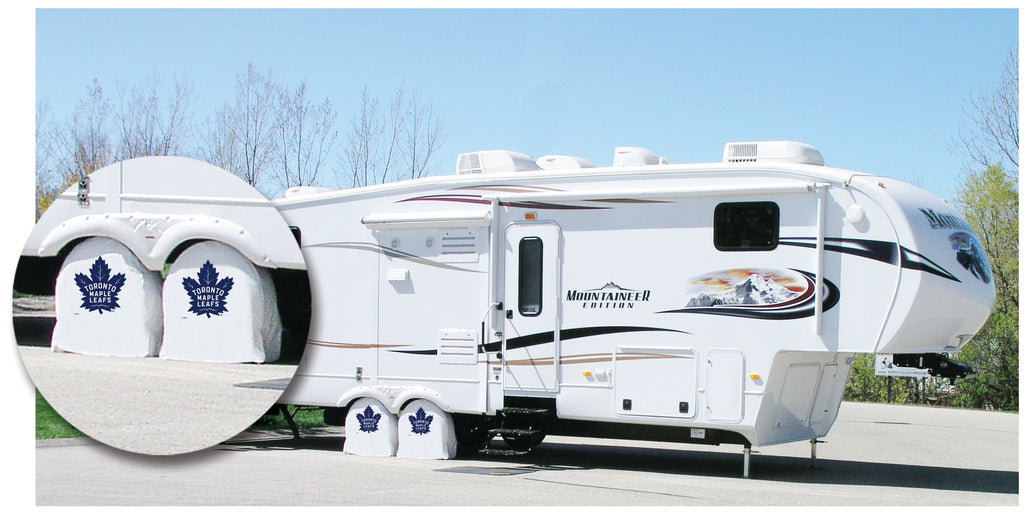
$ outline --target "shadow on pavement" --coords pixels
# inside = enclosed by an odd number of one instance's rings
[[[766,455],[752,455],[750,471],[751,478],[772,481],[823,484],[870,486],[884,486],[971,492],[1014,494],[1019,492],[1019,472],[822,459],[818,458],[813,467],[810,458]],[[465,458],[484,459],[509,463],[535,463],[539,466],[562,466],[587,469],[608,469],[688,475],[738,478],[742,476],[743,458],[741,453],[714,452],[599,445],[580,445],[548,443],[540,445],[533,453],[524,456],[500,458],[477,454]],[[900,502],[864,502],[896,505]],[[934,505],[948,505],[952,502],[938,502]]]
[[[486,462],[486,465],[474,466],[458,465],[440,470],[460,473],[511,476],[549,470],[600,469],[649,472],[681,475],[741,478],[743,459],[741,453],[715,452],[622,446],[545,443],[528,455],[500,456],[479,453],[459,454],[458,459]],[[812,466],[810,458],[766,455],[753,455],[751,461],[751,478],[759,480],[819,484],[896,487],[988,493],[1015,494],[1019,492],[1019,472],[820,459]],[[341,455],[344,439],[341,430],[304,430],[298,440],[286,432],[267,432],[248,438],[241,436],[225,443],[219,448],[236,451],[257,449],[334,451]],[[869,504],[899,505],[899,502],[864,502]],[[953,502],[936,501],[935,505],[948,505]]]
[[[230,451],[263,450],[304,450],[335,451],[341,456],[344,442],[344,437],[340,427],[329,427],[327,428],[301,429],[299,439],[294,438],[289,430],[279,430],[246,432],[219,445],[216,449]]]

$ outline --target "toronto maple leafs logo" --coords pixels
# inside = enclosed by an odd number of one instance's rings
[[[433,419],[433,416],[428,416],[421,406],[414,415],[410,415],[409,419],[412,425],[412,433],[424,435],[430,432],[430,425]]]
[[[378,424],[382,416],[382,413],[375,413],[369,404],[362,413],[356,414],[356,418],[358,419],[360,427],[360,431],[370,433],[378,431]]]
[[[206,261],[199,271],[196,279],[185,277],[182,281],[183,286],[190,298],[190,306],[188,310],[197,315],[205,315],[209,318],[213,315],[220,315],[228,311],[226,307],[226,298],[233,286],[233,278],[228,277],[218,280],[219,274],[210,261]]]
[[[82,301],[81,308],[91,311],[98,311],[100,315],[105,311],[111,312],[118,307],[118,294],[123,286],[126,278],[122,272],[112,276],[109,265],[99,256],[89,270],[89,277],[81,273],[76,274],[74,279],[82,294]]]

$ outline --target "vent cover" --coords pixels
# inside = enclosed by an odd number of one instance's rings
[[[762,141],[760,142],[735,142],[726,144],[723,154],[723,161],[729,163],[756,162],[785,163],[793,163],[823,166],[824,162],[823,157],[817,149],[807,144],[791,141]]]
[[[478,261],[478,254],[477,231],[473,230],[452,230],[441,233],[440,240],[440,254],[439,261],[447,263],[474,263]]]
[[[458,155],[457,174],[478,174],[483,172],[481,167],[480,154],[478,153],[466,153]]]
[[[726,157],[726,162],[745,162],[756,161],[757,153],[757,143],[737,143],[727,146]]]
[[[437,356],[439,363],[446,364],[477,365],[477,332],[472,330],[454,329],[443,329],[438,331],[437,338]]]

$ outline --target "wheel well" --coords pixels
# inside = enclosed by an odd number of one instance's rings
[[[13,289],[24,294],[54,296],[57,275],[63,263],[72,250],[82,242],[93,237],[103,237],[114,241],[129,249],[137,259],[137,254],[121,241],[105,236],[82,236],[68,242],[53,256],[20,256],[16,269]]]

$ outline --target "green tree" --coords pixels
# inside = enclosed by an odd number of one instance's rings
[[[956,193],[956,201],[987,252],[993,272],[993,280],[996,290],[996,302],[992,316],[959,356],[960,360],[975,366],[979,373],[978,377],[958,383],[956,403],[965,406],[1017,411],[1019,395],[1019,295],[1019,200],[1017,182],[997,164],[968,176]]]

